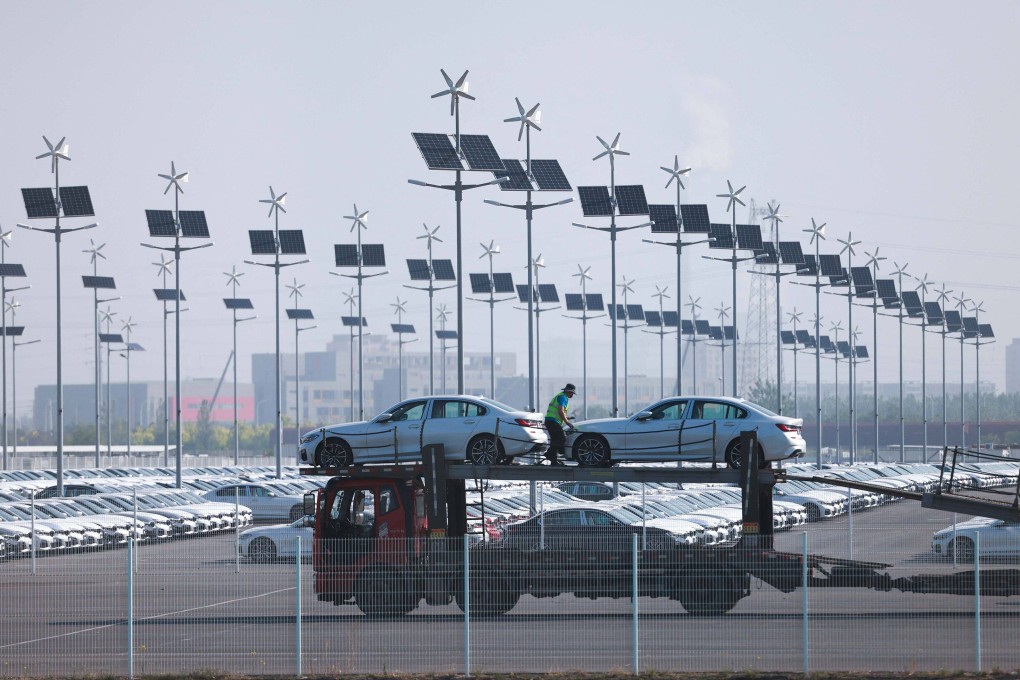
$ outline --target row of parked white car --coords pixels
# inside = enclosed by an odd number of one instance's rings
[[[175,488],[175,471],[166,469],[119,468],[99,470],[66,470],[63,498],[58,496],[53,471],[24,470],[0,472],[0,558],[11,558],[34,553],[40,555],[124,546],[128,541],[149,542],[189,537],[237,529],[259,521],[274,521],[301,516],[305,491],[316,486],[316,482],[302,479],[250,481],[276,472],[267,468],[196,468],[188,470],[180,489]]]

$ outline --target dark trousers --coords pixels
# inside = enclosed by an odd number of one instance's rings
[[[566,458],[564,447],[566,437],[561,425],[558,421],[546,417],[545,424],[550,436],[550,446],[546,454],[546,458],[553,460],[557,460],[559,456]]]

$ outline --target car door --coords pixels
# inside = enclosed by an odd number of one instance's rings
[[[709,461],[714,458],[722,462],[726,446],[739,432],[739,419],[746,415],[746,411],[726,402],[709,399],[699,399],[691,402],[683,424],[682,447],[683,458]]]
[[[566,509],[546,512],[541,518],[542,524],[541,530],[545,549],[554,550],[574,550],[582,547],[584,543],[584,537],[582,513],[580,509]],[[534,536],[537,541],[540,537]]]
[[[687,401],[682,399],[671,399],[656,403],[641,413],[650,413],[650,416],[638,418],[637,414],[627,421],[625,438],[626,454],[627,459],[642,460],[646,459],[655,460],[669,459],[678,457],[678,436]]]
[[[363,457],[366,460],[381,462],[399,460],[420,460],[422,426],[425,418],[429,399],[418,399],[403,402],[389,413],[389,417],[382,420],[378,418],[372,424],[368,435]]]
[[[467,450],[468,443],[479,427],[481,421],[487,410],[481,405],[461,399],[434,399],[429,410],[429,417],[425,420],[423,442],[428,443],[443,444],[446,457],[462,459]]]
[[[601,553],[616,562],[624,562],[628,560],[632,552],[632,537],[635,532],[608,513],[600,510],[585,509],[584,514],[586,529],[585,534],[588,538],[586,549],[594,552]]]

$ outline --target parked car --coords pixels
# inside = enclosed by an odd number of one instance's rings
[[[955,551],[957,559],[964,562],[973,562],[977,544],[982,558],[1020,558],[1020,522],[1009,522],[997,519],[979,517],[957,524],[955,528],[951,526],[934,533],[932,540],[932,550],[936,555],[952,557]]]
[[[615,493],[612,486],[601,482],[574,482],[565,482],[558,484],[556,488],[576,498],[586,501],[595,501],[608,500],[615,497]]]
[[[304,515],[302,495],[283,495],[265,484],[239,483],[224,485],[200,495],[201,498],[221,504],[229,504],[233,506],[236,497],[239,504],[248,508],[252,511],[254,521],[293,520]]]
[[[503,530],[502,539],[507,546],[527,551],[546,549],[552,550],[579,549],[589,550],[594,554],[607,555],[618,561],[631,554],[633,535],[642,536],[642,526],[625,523],[609,512],[600,508],[574,506],[548,511],[524,521],[507,525]],[[686,536],[675,536],[667,530],[649,526],[645,537],[647,549],[660,549],[687,542]]]
[[[740,449],[741,431],[756,430],[763,463],[802,456],[806,447],[802,434],[803,419],[781,416],[749,401],[731,398],[674,396],[659,401],[628,418],[606,418],[579,422],[567,438],[567,446],[573,458],[582,466],[605,466],[624,461],[648,462],[653,461],[723,461],[731,467],[739,467],[744,457]]]
[[[303,516],[288,524],[282,524],[246,529],[239,534],[239,553],[254,562],[268,562],[283,558],[292,558],[296,556],[297,537],[301,537],[301,554],[303,558],[310,558],[312,545],[312,527],[315,517]]]
[[[420,460],[422,446],[441,443],[448,459],[488,465],[508,462],[517,456],[544,452],[548,447],[549,440],[542,414],[522,411],[490,399],[470,396],[434,396],[405,400],[387,409],[371,420],[330,426],[309,431],[302,436],[297,454],[297,465],[342,468],[361,463],[407,461]]]

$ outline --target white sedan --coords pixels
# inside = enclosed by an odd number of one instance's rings
[[[424,445],[442,444],[447,459],[490,465],[509,461],[515,457],[527,454],[544,452],[548,447],[549,440],[542,414],[522,411],[487,398],[462,396],[434,396],[406,400],[391,407],[371,420],[330,426],[309,431],[301,437],[297,455],[297,465],[331,468],[344,468],[354,464],[380,462],[419,461]]]
[[[955,551],[957,560],[965,562],[973,562],[976,545],[980,545],[980,558],[990,557],[1001,558],[1020,558],[1020,523],[988,518],[977,517],[957,524],[955,528],[951,526],[934,533],[932,540],[932,550],[936,555],[952,557]]]
[[[283,558],[292,558],[296,555],[297,537],[301,538],[301,558],[310,558],[312,545],[312,525],[315,519],[311,516],[303,516],[289,524],[283,524],[247,529],[239,534],[239,554],[255,562],[269,562]]]
[[[608,418],[579,422],[567,438],[567,448],[581,466],[605,466],[624,461],[646,462],[683,460],[724,462],[734,468],[739,467],[744,457],[740,449],[741,431],[756,430],[762,464],[802,456],[806,448],[802,433],[803,420],[777,415],[761,406],[745,400],[721,397],[694,397],[676,396],[661,400],[628,418]]]

